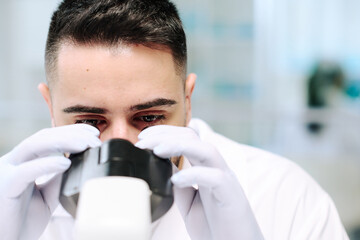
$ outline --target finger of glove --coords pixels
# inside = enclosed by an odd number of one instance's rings
[[[185,225],[188,232],[192,239],[211,239],[211,233],[209,230],[208,222],[199,193],[195,188],[189,187],[179,188],[175,186],[174,189],[174,199],[181,215],[184,220]]]
[[[202,198],[199,193],[200,192],[197,192],[192,203],[192,204],[191,208],[186,217],[184,220],[186,227],[188,233],[191,239],[198,240],[221,239],[225,239],[223,238],[214,238],[212,232],[213,232],[212,228],[209,224],[209,222],[205,208],[204,204],[203,203]]]
[[[75,153],[83,151],[88,148],[93,147],[97,147],[101,145],[101,142],[99,138],[99,131],[95,128],[86,124],[75,124],[65,126],[46,129],[40,131],[21,142],[11,153],[12,154],[6,156],[8,160],[11,164],[16,164],[38,158],[58,153]]]
[[[189,212],[191,207],[197,190],[195,188],[191,187],[182,187],[180,188],[176,186],[175,185],[173,189],[174,193],[174,199],[179,210],[184,219]]]
[[[215,189],[222,185],[224,181],[224,174],[222,170],[214,168],[204,167],[196,166],[198,167],[190,167],[192,168],[182,170],[172,176],[171,180],[175,186],[182,188],[186,187],[190,187],[194,185],[198,185],[200,189],[200,187],[205,187],[211,189]]]
[[[62,174],[58,174],[49,181],[44,184],[38,185],[38,187],[45,201],[49,207],[50,211],[52,212],[55,210],[59,203],[59,197],[61,184],[62,178]]]
[[[167,134],[174,135],[181,135],[185,133],[187,134],[190,133],[197,135],[195,131],[193,129],[186,127],[175,126],[167,125],[155,125],[157,126],[152,126],[145,129],[138,135],[139,140],[150,137],[150,138],[159,135]]]
[[[226,164],[214,146],[201,140],[194,131],[193,129],[183,127],[167,126],[154,126],[143,131],[138,137],[140,141],[134,145],[143,149],[151,149],[157,155],[163,158],[167,158],[184,155],[190,162],[194,166],[205,166],[223,169],[227,168]]]
[[[34,182],[38,178],[45,175],[50,174],[54,174],[61,173],[67,170],[71,163],[69,159],[59,156],[55,156],[51,157],[41,158],[35,160],[24,163],[15,167],[13,173],[12,171],[11,177],[7,179],[7,185],[8,187],[6,191],[7,193],[7,197],[12,198],[18,197],[26,188],[29,184]]]
[[[147,128],[141,132],[138,136],[139,142],[135,144],[137,147],[142,148],[152,149],[161,143],[167,141],[168,139],[171,140],[172,138],[191,139],[197,139],[198,137],[195,131],[192,129],[186,127],[182,127],[165,125],[156,125],[158,126],[154,126]]]

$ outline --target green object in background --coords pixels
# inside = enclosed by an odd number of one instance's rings
[[[351,80],[353,81],[350,81],[346,88],[346,92],[347,96],[349,96],[351,98],[356,99],[354,98],[359,98],[360,96],[360,80],[354,81],[356,80]]]

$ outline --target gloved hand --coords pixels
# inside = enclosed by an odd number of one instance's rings
[[[201,140],[194,130],[190,128],[160,125],[162,126],[149,127],[138,135],[139,141],[135,145],[140,148],[153,150],[155,154],[161,157],[166,158],[177,156],[184,156],[188,159],[192,166],[191,168],[182,170],[171,177],[175,187],[175,201],[183,217],[188,232],[192,240],[215,240],[264,239],[240,184],[236,178],[214,146]],[[198,191],[192,186],[198,185]]]
[[[70,160],[62,156],[55,156],[56,153],[73,153],[80,152],[90,147],[96,147],[102,144],[98,137],[99,132],[96,128],[83,124],[78,124],[41,130],[23,141],[10,152],[4,156],[0,158],[0,239],[14,240],[21,239],[31,240],[39,238],[44,230],[54,210],[58,205],[58,200],[61,181],[61,177],[60,173],[64,172],[70,165]],[[38,186],[34,181],[39,178],[50,174],[56,174],[50,181]]]

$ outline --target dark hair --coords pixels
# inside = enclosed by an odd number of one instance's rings
[[[186,38],[178,12],[174,4],[167,0],[64,0],[53,14],[49,29],[46,47],[45,60],[47,75],[51,75],[55,68],[59,48],[62,43],[69,41],[74,44],[87,45],[95,45],[116,46],[120,44],[138,44],[157,49],[166,48],[171,50],[177,70],[183,74],[186,70],[187,53],[186,46]]]

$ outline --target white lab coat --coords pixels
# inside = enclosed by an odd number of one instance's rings
[[[199,119],[193,119],[189,125],[199,134],[201,139],[213,144],[219,151],[229,166],[236,174],[248,199],[265,239],[283,240],[294,239],[348,239],[336,209],[331,199],[311,177],[295,164],[286,159],[261,150],[234,142],[212,131],[208,125]],[[160,219],[152,225],[152,240],[190,240],[175,201],[172,208]],[[73,224],[73,219],[60,207],[55,213],[43,235],[40,240],[67,240],[71,239]],[[191,167],[187,160],[184,168]]]

